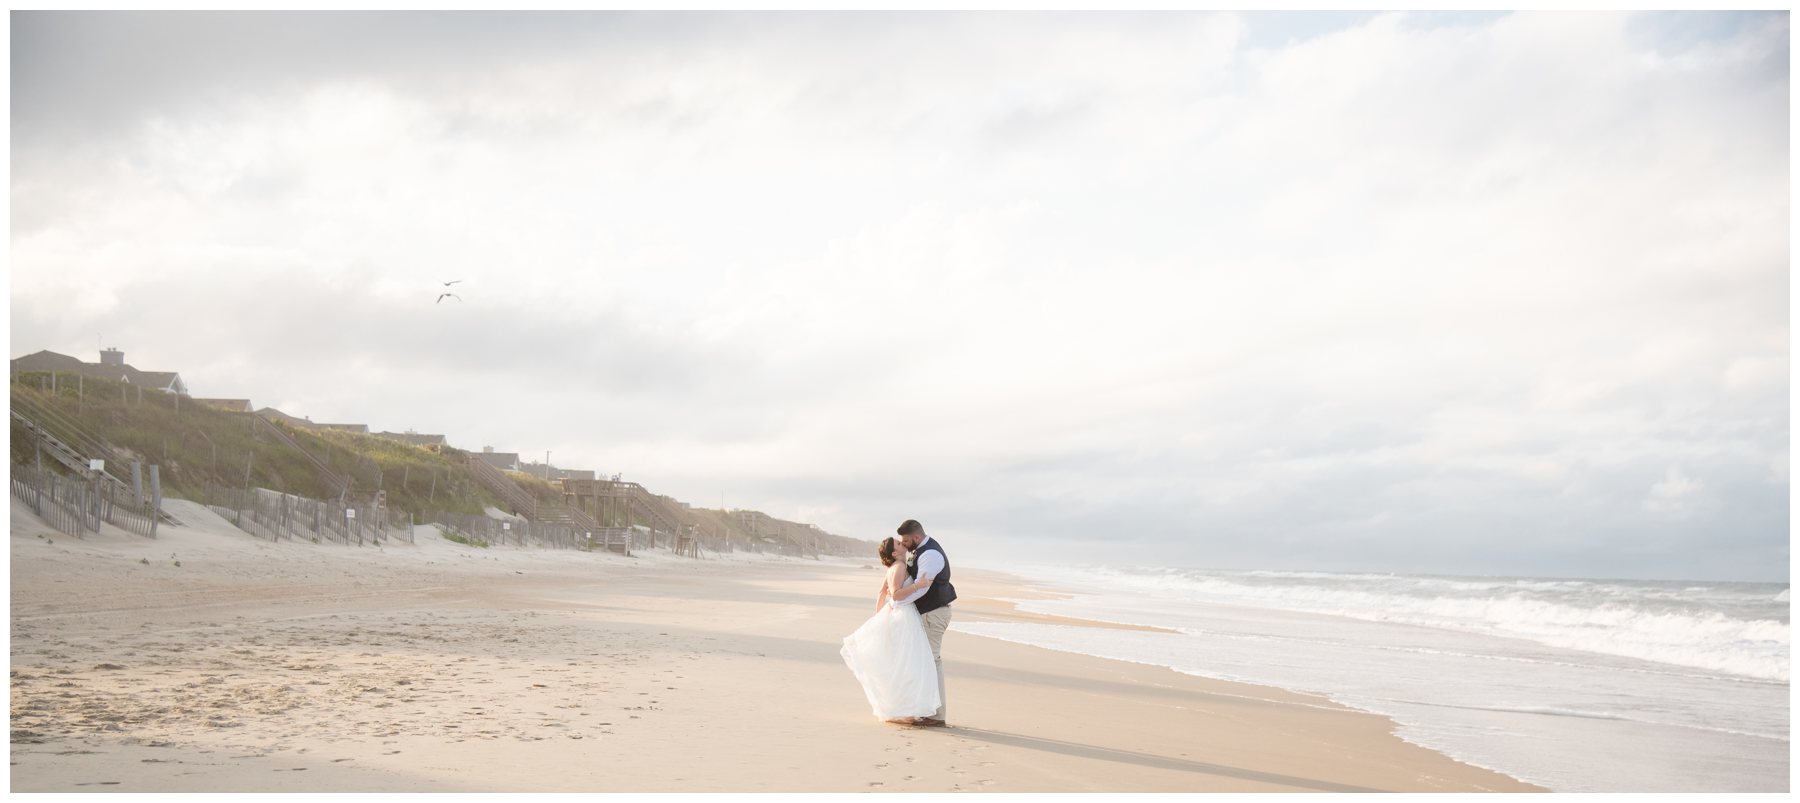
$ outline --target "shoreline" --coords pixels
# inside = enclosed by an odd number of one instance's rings
[[[1129,582],[1160,571],[1146,568],[1115,585],[1049,568],[1022,573],[1041,582],[1043,594],[1015,599],[1025,611],[1181,628],[1183,637],[1081,631],[1024,623],[971,626],[970,633],[1073,653],[1160,666],[1194,676],[1267,685],[1310,693],[1396,723],[1395,736],[1403,741],[1548,791],[1743,792],[1786,791],[1790,761],[1785,678],[1735,677],[1613,655],[1603,644],[1591,651],[1559,647],[1555,640],[1510,637],[1403,618],[1395,622],[1329,614],[1320,599],[1359,612],[1377,611],[1382,595],[1358,596],[1363,587],[1328,575],[1309,578],[1290,594],[1275,593],[1254,572],[1235,574],[1195,570],[1193,583],[1168,588],[1153,582]],[[1687,597],[1721,608],[1719,631],[1756,617],[1780,588],[1686,589]],[[1640,600],[1663,591],[1660,587],[1601,585],[1564,606],[1546,603],[1559,614],[1596,599]],[[1430,578],[1393,581],[1396,609],[1411,611],[1415,600],[1402,594]],[[1769,642],[1757,642],[1733,654],[1756,655]],[[1785,613],[1781,613],[1780,638],[1785,653]],[[1452,598],[1443,609],[1464,612]],[[1695,622],[1700,613],[1676,621]]]
[[[1144,632],[1179,634],[1179,630],[1159,626],[1020,611],[1012,599],[1073,599],[1076,595],[1035,586],[1031,581],[1001,570],[965,568],[958,573],[986,578],[1003,590],[986,589],[986,593],[1007,599],[976,598],[982,615],[961,621],[1043,624]],[[977,633],[962,634],[1063,654],[1150,668],[1211,683],[1226,684],[1276,691],[1295,696],[1295,704],[1305,705],[1301,700],[1314,700],[1321,709],[1350,711],[1387,721],[1391,736],[1407,745],[1439,755],[1458,764],[1501,776],[1523,788],[1508,791],[1555,791],[1491,767],[1483,766],[1405,737],[1399,722],[1386,714],[1339,702],[1322,693],[1291,689],[1270,685],[1231,680],[1185,671],[1161,663],[1095,655],[1070,649],[1061,649]]]
[[[876,724],[837,651],[840,640],[872,611],[874,564],[740,555],[708,560],[462,546],[429,536],[380,550],[264,542],[202,520],[155,541],[135,537],[46,538],[15,505],[12,526],[13,791],[436,791],[721,792],[1530,791],[1535,787],[1402,741],[1390,720],[1313,696],[955,633],[954,621],[1053,621],[1016,610],[999,598],[1030,592],[1022,579],[966,568],[945,649],[951,728],[925,729]]]

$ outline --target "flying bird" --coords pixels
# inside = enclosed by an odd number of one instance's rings
[[[460,282],[464,280],[452,280],[454,281],[443,282],[442,284],[447,287]]]
[[[457,295],[450,293],[444,293],[439,295],[435,303],[440,303],[446,297],[454,298],[460,302],[463,300]]]

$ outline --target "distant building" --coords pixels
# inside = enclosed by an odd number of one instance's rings
[[[42,371],[62,373],[75,373],[123,382],[141,387],[179,395],[188,395],[188,389],[178,373],[143,371],[124,363],[124,353],[116,349],[105,349],[100,352],[101,363],[87,363],[66,355],[45,350],[11,360],[11,373]]]
[[[252,413],[253,409],[249,399],[225,399],[193,398],[194,402],[207,407],[233,413]]]
[[[474,456],[492,467],[503,470],[520,471],[519,453],[505,453],[495,452],[491,446],[484,446],[483,451]]]
[[[289,424],[287,425],[303,428],[311,428],[316,427],[310,419],[292,416],[272,407],[266,407],[255,411],[257,415],[269,420]]]

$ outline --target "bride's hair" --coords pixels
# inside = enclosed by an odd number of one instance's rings
[[[894,537],[887,537],[881,542],[878,548],[878,554],[883,566],[891,566],[895,561],[895,556],[896,546]]]

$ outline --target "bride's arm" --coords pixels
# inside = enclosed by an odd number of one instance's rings
[[[895,581],[895,573],[890,571],[885,578],[878,595],[876,606],[876,611],[879,612],[887,603],[891,596],[891,589]]]

